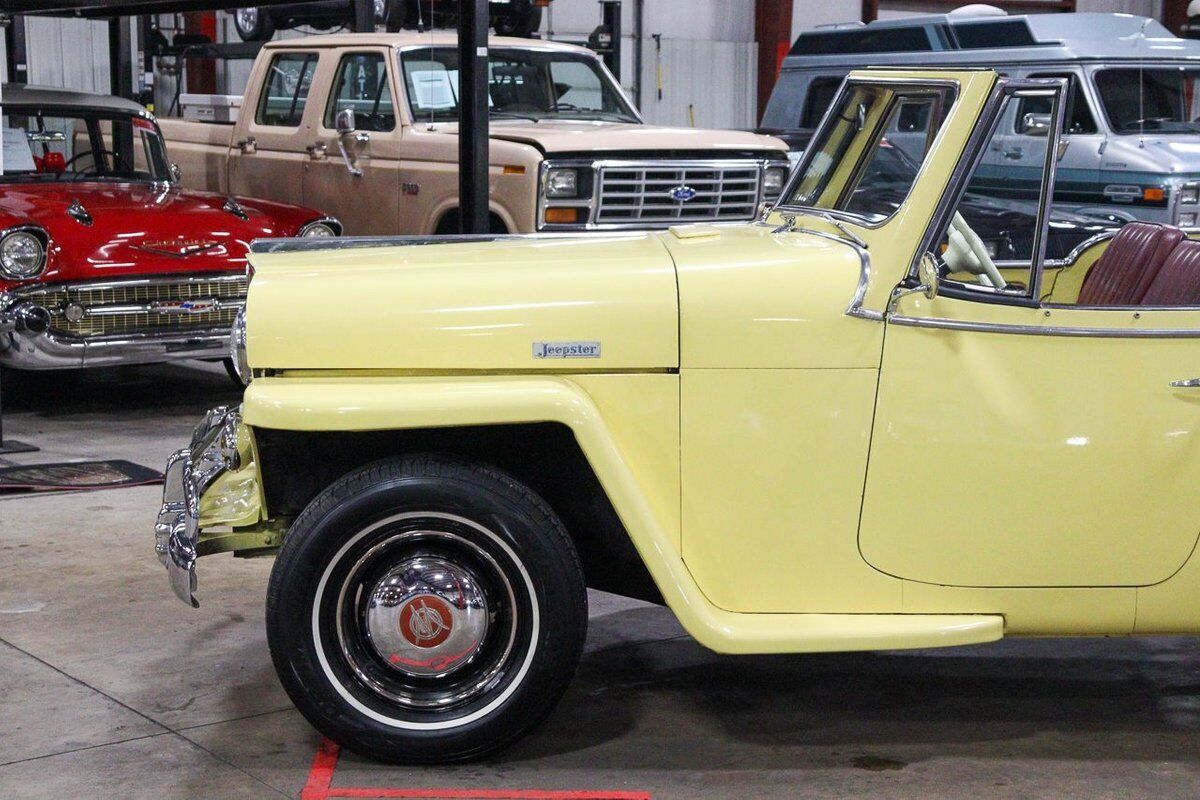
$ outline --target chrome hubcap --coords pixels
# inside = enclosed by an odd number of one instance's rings
[[[236,10],[236,21],[243,30],[250,30],[256,26],[258,19],[258,9],[254,7],[243,7]]]
[[[371,591],[366,610],[366,629],[372,646],[383,661],[396,670],[407,675],[426,677],[448,675],[468,664],[481,647],[488,629],[488,611],[487,600],[473,572],[442,558],[418,556],[404,560],[387,572]]]

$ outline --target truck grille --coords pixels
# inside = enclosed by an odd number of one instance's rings
[[[673,164],[662,162],[644,165],[599,166],[599,191],[595,222],[602,224],[666,224],[712,220],[745,220],[755,217],[760,196],[761,166],[757,163],[731,165]]]
[[[240,274],[190,277],[175,279],[137,279],[89,284],[62,284],[18,292],[20,299],[42,306],[49,312],[51,331],[78,337],[93,337],[209,329],[231,326],[238,309],[243,306],[247,287],[246,277]]]

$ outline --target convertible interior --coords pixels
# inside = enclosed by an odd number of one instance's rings
[[[1042,302],[1092,307],[1127,307],[1134,306],[1179,307],[1200,305],[1200,241],[1191,239],[1180,228],[1158,223],[1130,222],[1118,229],[1112,238],[1093,243],[1068,262],[1046,261]],[[994,290],[1024,292],[1030,271],[1028,264],[995,263],[983,242],[962,217],[956,212],[942,242],[942,261],[948,279]]]

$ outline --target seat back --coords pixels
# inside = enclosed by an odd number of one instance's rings
[[[1164,263],[1141,301],[1142,305],[1167,306],[1200,306],[1200,241],[1186,240],[1178,244]]]
[[[1184,237],[1183,230],[1165,225],[1141,222],[1130,222],[1121,227],[1106,249],[1085,277],[1077,304],[1092,306],[1135,305],[1140,303],[1171,252]]]

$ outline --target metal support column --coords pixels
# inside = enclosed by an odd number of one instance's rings
[[[126,99],[135,99],[134,60],[130,19],[117,17],[109,20],[110,89],[112,94]]]
[[[602,7],[602,26],[608,38],[607,48],[603,53],[604,61],[619,83],[621,79],[622,41],[622,0],[599,0]]]
[[[26,52],[26,30],[24,16],[16,15],[11,18],[4,30],[7,60],[7,82],[23,84],[28,82],[28,73]]]
[[[755,15],[755,36],[758,48],[757,112],[756,119],[761,120],[784,58],[790,50],[793,9],[793,0],[756,0]]]
[[[460,229],[462,233],[484,234],[489,231],[488,197],[489,193],[489,156],[488,57],[487,40],[489,21],[488,0],[461,0],[458,33],[458,47],[460,67],[459,92],[460,125],[459,138],[459,169]]]
[[[353,28],[354,32],[374,32],[375,28],[375,24],[372,0],[352,0],[354,13]]]

